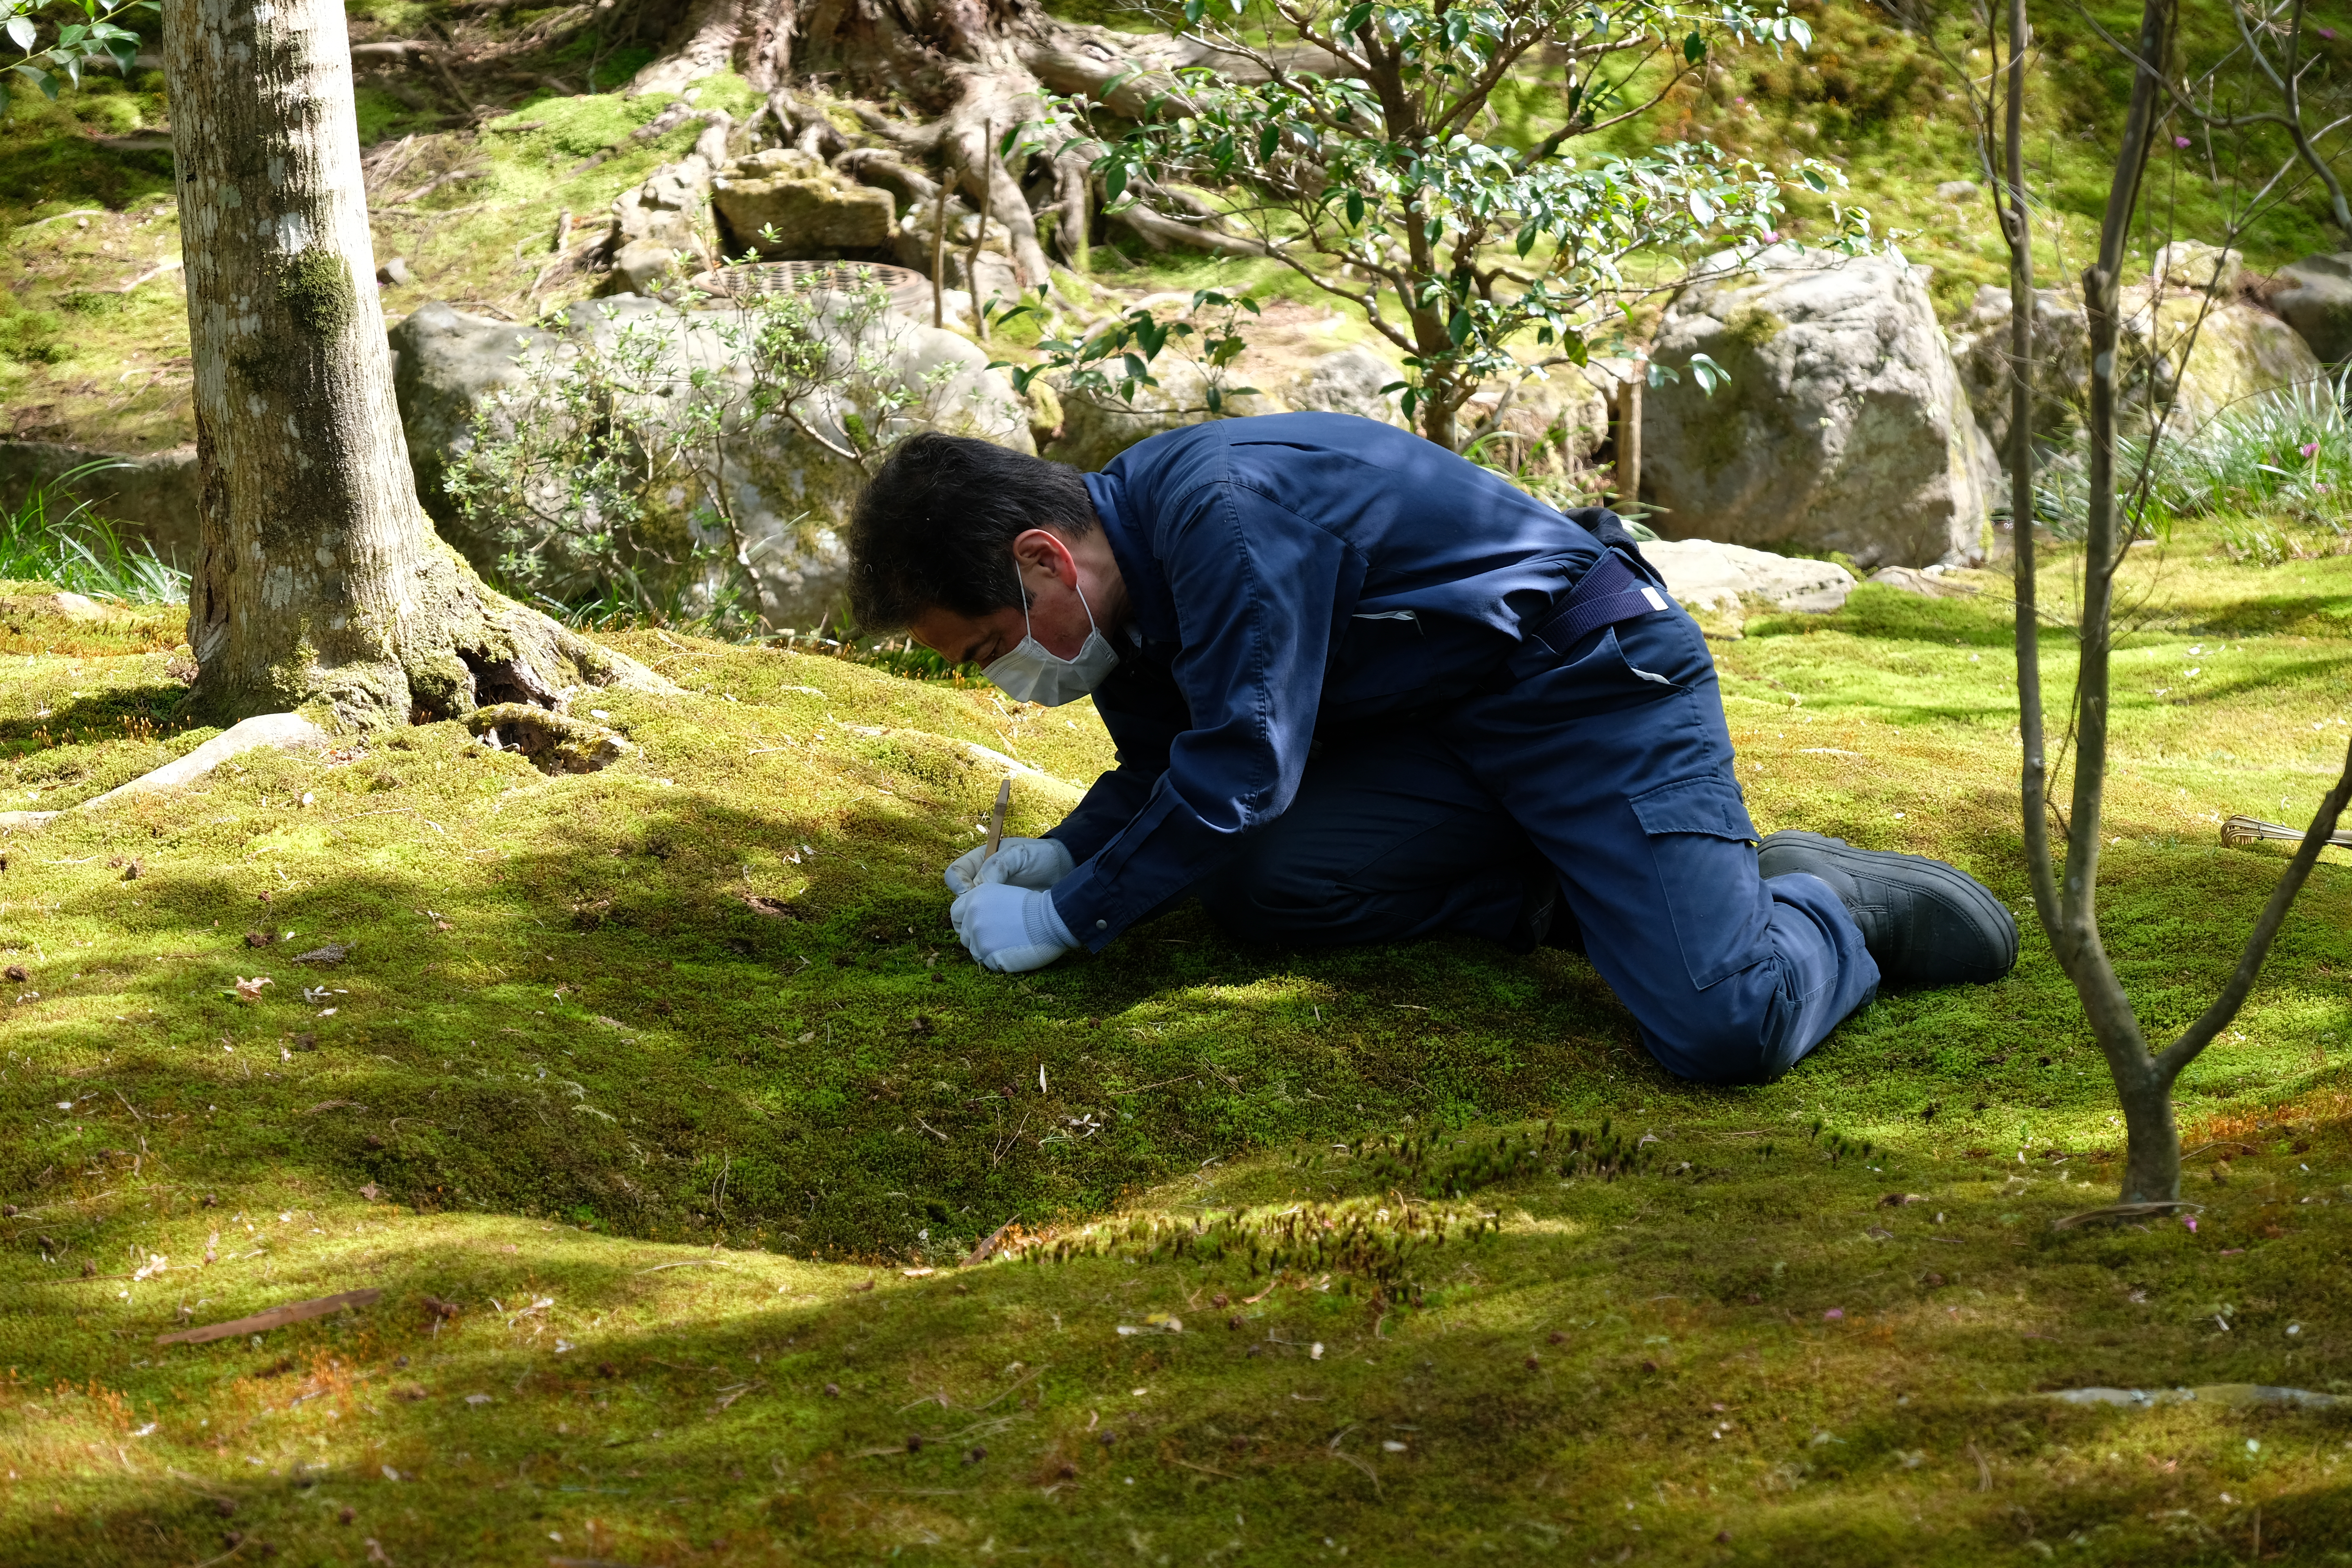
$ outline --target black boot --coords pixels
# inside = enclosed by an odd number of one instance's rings
[[[1759,871],[1765,879],[1799,871],[1817,876],[1832,889],[1862,931],[1866,946],[1888,986],[1930,986],[1996,981],[2009,973],[2018,955],[2019,931],[2010,910],[1990,889],[1953,866],[1924,857],[1855,848],[1843,840],[1806,831],[1788,830],[1767,835],[1759,845]]]

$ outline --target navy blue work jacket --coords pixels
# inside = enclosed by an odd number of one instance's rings
[[[1220,866],[1253,830],[1279,816],[1294,799],[1315,735],[1346,726],[1404,722],[1496,681],[1507,660],[1603,549],[1591,532],[1486,470],[1413,434],[1354,416],[1313,413],[1214,420],[1146,439],[1085,480],[1121,572],[1133,621],[1119,666],[1093,695],[1119,757],[1052,836],[1066,845],[1078,866],[1053,889],[1057,911],[1076,938],[1094,951]]]

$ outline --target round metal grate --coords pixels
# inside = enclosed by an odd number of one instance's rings
[[[929,302],[931,281],[917,270],[891,264],[820,260],[788,260],[730,265],[714,272],[707,272],[689,279],[689,287],[713,297],[735,299],[792,291],[845,291],[878,287],[887,292],[893,305],[903,310]]]

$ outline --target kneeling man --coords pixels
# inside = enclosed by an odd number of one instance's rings
[[[853,610],[866,631],[903,629],[952,662],[974,662],[1013,698],[1058,705],[1091,692],[1119,759],[1050,835],[967,855],[948,871],[956,931],[977,961],[1000,973],[1036,969],[1077,948],[1096,950],[1191,892],[1237,938],[1298,946],[1474,933],[1527,952],[1541,942],[1580,947],[1633,1015],[1656,1059],[1685,1079],[1758,1082],[1791,1066],[1879,986],[1998,980],[2015,962],[2017,927],[1999,899],[1951,866],[1795,831],[1758,838],[1742,800],[1709,651],[1612,513],[1562,513],[1413,434],[1347,415],[1297,414],[1211,421],[1150,438],[1093,475],[972,440],[926,433],[899,446],[860,497],[851,536]]]

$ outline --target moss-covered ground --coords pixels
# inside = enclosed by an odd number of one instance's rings
[[[1027,978],[984,974],[953,943],[939,879],[1016,756],[1015,829],[1045,826],[1108,755],[1095,719],[820,658],[645,632],[614,639],[679,682],[679,698],[593,697],[641,751],[601,774],[551,779],[443,724],[346,744],[322,757],[253,753],[185,793],[64,817],[0,843],[0,1560],[13,1563],[1147,1562],[2129,1563],[2326,1562],[2344,1554],[2352,1420],[2206,1397],[2144,1409],[2072,1407],[2049,1390],[2267,1384],[2352,1394],[2349,857],[2329,853],[2243,1016],[2182,1086],[2197,1222],[2054,1231],[2051,1222],[2110,1198],[2120,1140],[2101,1065],[2039,935],[2005,984],[1881,998],[1774,1086],[1701,1090],[1664,1078],[1582,960],[1448,942],[1304,957],[1237,949],[1189,910]],[[2220,845],[2221,816],[2304,821],[2347,743],[2352,559],[2237,566],[2187,535],[2132,565],[2146,606],[2122,661],[2104,929],[2138,1004],[2159,1031],[2211,994],[2282,858]],[[1864,585],[1836,616],[1755,617],[1718,655],[1756,817],[1950,857],[2022,907],[2002,587],[1933,602]],[[47,620],[16,591],[0,664],[5,808],[71,805],[205,734],[178,727],[168,627]],[[158,1336],[359,1289],[382,1295],[343,1314],[194,1346]],[[959,1264],[1011,1221],[997,1258]]]

